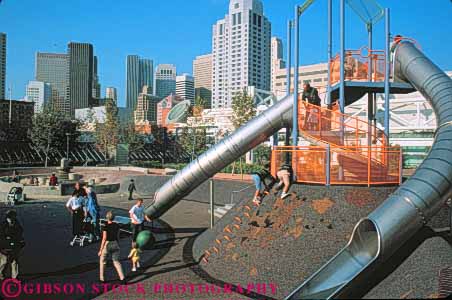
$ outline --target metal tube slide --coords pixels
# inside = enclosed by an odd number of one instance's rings
[[[362,287],[373,271],[384,266],[384,262],[394,254],[400,247],[417,233],[439,210],[446,200],[452,197],[452,80],[434,64],[410,42],[403,42],[397,46],[395,54],[394,71],[395,77],[401,80],[410,82],[432,105],[437,117],[438,127],[434,143],[428,156],[416,171],[414,175],[372,213],[357,224],[350,241],[345,248],[285,299],[340,298],[354,298],[354,293]]]
[[[270,136],[286,126],[291,126],[293,105],[293,96],[289,95],[261,114],[253,119],[216,145],[194,160],[187,166],[168,181],[156,192],[154,200],[150,207],[146,208],[146,214],[152,218],[156,218],[160,216],[168,210],[202,183],[252,149],[263,142]]]

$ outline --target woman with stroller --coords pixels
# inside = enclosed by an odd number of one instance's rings
[[[84,217],[83,208],[83,198],[81,197],[72,196],[68,201],[66,204],[66,207],[69,212],[72,216],[72,222],[73,238],[75,238],[81,234],[82,229],[82,225]]]

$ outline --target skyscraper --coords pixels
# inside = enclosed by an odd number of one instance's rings
[[[271,25],[267,18],[263,15],[263,3],[259,0],[230,0],[229,7],[229,12],[224,19],[218,21],[213,27],[212,47],[213,51],[213,60],[212,77],[213,83],[212,104],[212,108],[231,107],[233,96],[238,92],[249,86],[268,91],[270,90],[270,83],[271,69],[270,65],[271,37]]]
[[[195,103],[195,97],[194,78],[188,74],[184,74],[176,77],[176,95],[180,97],[184,100],[188,100],[193,106]]]
[[[96,99],[100,99],[101,97],[101,86],[99,81],[98,72],[98,60],[97,56],[94,56],[93,65],[93,85],[92,98]]]
[[[94,64],[93,46],[88,43],[82,43],[70,42],[68,45],[69,67],[69,87],[68,92],[70,108],[69,112],[71,116],[75,116],[75,109],[86,108],[92,104],[93,100]]]
[[[117,104],[117,89],[114,87],[107,87],[106,90],[106,97],[104,98],[111,99]]]
[[[145,122],[149,124],[156,124],[157,120],[157,104],[161,99],[153,95],[152,96],[152,91],[149,86],[144,86],[141,92],[138,97],[136,109],[134,113],[135,124],[141,124]]]
[[[152,92],[153,88],[153,60],[141,58],[137,55],[128,55],[126,62],[126,104],[127,108],[135,110],[138,97],[144,86],[147,86]]]
[[[212,54],[205,55],[199,56],[193,61],[193,74],[195,82],[195,98],[198,97],[202,98],[206,102],[204,107],[209,108],[211,107],[212,93]]]
[[[276,81],[276,74],[278,70],[286,68],[285,67],[285,63],[283,59],[283,45],[281,40],[277,37],[272,37],[271,40],[271,80],[272,92],[276,89],[274,85],[275,85]]]
[[[0,99],[5,99],[5,91],[6,71],[6,34],[0,32]]]
[[[171,64],[161,64],[157,66],[155,77],[155,93],[157,97],[163,98],[167,96],[176,92],[176,67]]]
[[[68,82],[69,78],[69,58],[67,54],[49,53],[42,53],[38,52],[36,55],[35,70],[35,79],[42,82],[49,83],[51,87],[52,91],[51,101],[53,106],[56,110],[69,113],[70,109],[70,105],[68,99],[68,93],[67,95],[69,84]]]
[[[44,106],[51,101],[52,91],[50,84],[45,82],[37,81],[31,81],[27,84],[26,93],[26,101],[34,102],[34,113],[42,112]]]

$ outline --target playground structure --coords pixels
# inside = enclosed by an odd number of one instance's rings
[[[327,107],[317,107],[301,101],[297,84],[291,96],[289,84],[287,96],[193,161],[158,190],[152,205],[146,209],[146,214],[153,218],[159,217],[203,182],[284,127],[292,127],[292,146],[286,137],[286,146],[274,146],[271,166],[273,173],[282,162],[292,162],[298,182],[329,184],[401,184],[401,149],[389,145],[389,94],[394,93],[407,93],[417,90],[430,102],[437,116],[438,124],[435,141],[429,154],[413,176],[371,214],[358,223],[347,246],[318,271],[290,294],[286,299],[337,298],[353,298],[373,274],[385,267],[385,263],[401,246],[422,229],[452,195],[451,183],[452,165],[448,159],[452,151],[452,100],[452,80],[426,57],[413,40],[403,39],[394,45],[393,65],[391,65],[390,50],[389,8],[370,18],[367,24],[369,39],[368,55],[363,55],[364,50],[347,52],[345,48],[345,0],[340,0],[340,54],[332,60],[332,0],[328,0],[329,38],[329,84],[327,88]],[[372,50],[372,24],[385,16],[386,46],[384,51]],[[345,107],[361,98],[368,94],[368,122],[344,114]],[[375,126],[375,93],[384,93],[385,105],[384,133]],[[299,17],[315,1],[309,0],[305,5],[295,7],[295,71],[299,65]],[[299,146],[299,136],[310,142],[311,146]],[[295,72],[294,82],[298,82],[298,72]],[[348,0],[349,4],[353,7],[354,1]],[[289,22],[289,37],[292,26]]]

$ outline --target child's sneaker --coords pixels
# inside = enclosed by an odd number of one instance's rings
[[[132,272],[136,272],[136,268],[134,266],[132,269]]]
[[[137,262],[136,265],[137,268],[141,268],[140,262]]]
[[[253,203],[258,206],[261,204],[261,198],[258,196],[253,199]]]
[[[284,193],[284,191],[281,195],[281,199],[284,199],[290,195],[289,193]]]

